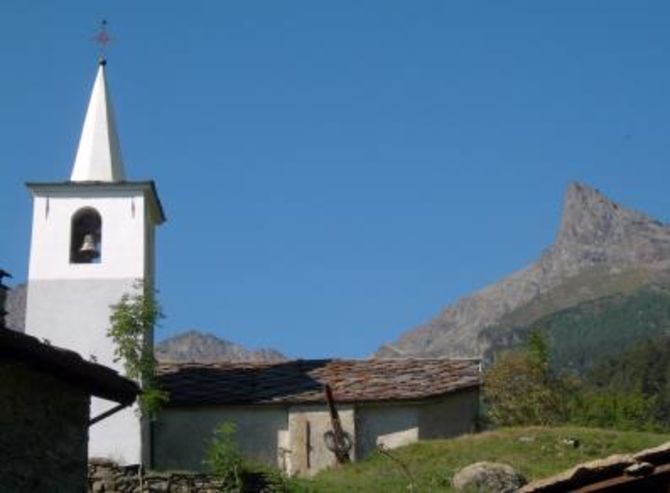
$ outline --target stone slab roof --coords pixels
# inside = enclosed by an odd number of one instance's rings
[[[170,406],[241,404],[278,404],[319,403],[324,402],[324,384],[330,383],[336,402],[356,402],[421,400],[480,385],[479,360],[466,359],[458,360],[438,358],[422,359],[385,359],[351,360],[328,359],[318,360],[298,360],[276,363],[258,363],[172,364],[158,366],[158,380],[170,394]]]
[[[139,389],[136,383],[120,375],[114,370],[102,365],[84,360],[78,353],[41,342],[35,337],[0,327],[0,363],[13,362],[24,364],[33,369],[44,372],[68,382],[85,390],[91,395],[110,400],[123,404],[131,404],[139,393]]]
[[[570,491],[578,492],[615,491],[619,492],[628,491],[667,491],[670,486],[670,441],[659,446],[641,451],[635,454],[626,455],[618,454],[578,465],[571,469],[550,477],[533,482],[521,488],[519,493],[560,493]]]

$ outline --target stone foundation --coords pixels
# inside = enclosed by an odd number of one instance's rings
[[[181,472],[145,472],[140,480],[140,467],[136,465],[132,466],[120,466],[110,461],[93,459],[89,462],[88,471],[88,493],[216,493],[224,490],[223,482],[212,475],[199,473]]]

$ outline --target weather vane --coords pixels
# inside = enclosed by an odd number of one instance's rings
[[[101,64],[105,62],[105,50],[106,46],[112,39],[109,35],[107,31],[107,20],[103,18],[100,22],[99,30],[97,34],[92,38],[94,42],[99,45],[100,53],[99,55]]]

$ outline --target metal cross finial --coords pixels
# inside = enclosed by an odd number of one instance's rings
[[[105,60],[104,53],[106,46],[112,39],[108,34],[107,29],[107,20],[105,19],[100,20],[99,32],[91,39],[99,45],[100,49],[100,63],[104,64]]]

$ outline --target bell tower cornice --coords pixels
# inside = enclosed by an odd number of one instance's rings
[[[118,192],[127,193],[136,193],[143,196],[147,202],[155,225],[160,225],[166,221],[164,210],[158,194],[154,180],[142,181],[104,182],[98,181],[76,182],[29,182],[25,184],[34,197],[42,196],[57,197],[77,196],[82,197],[102,197],[112,195]]]

